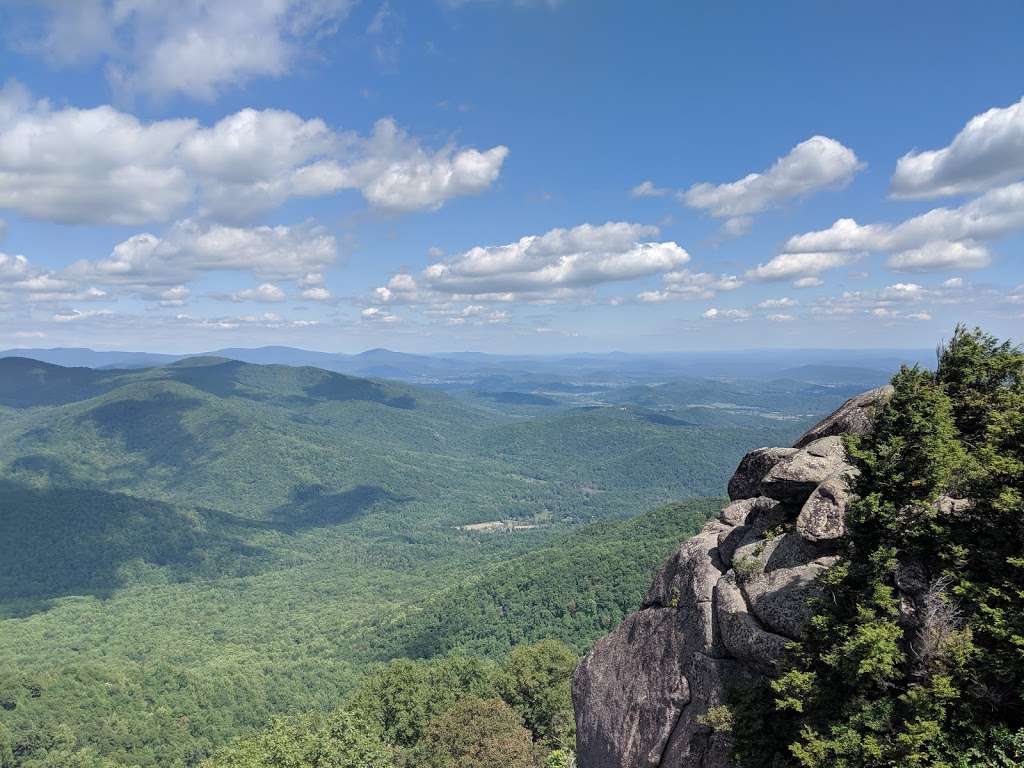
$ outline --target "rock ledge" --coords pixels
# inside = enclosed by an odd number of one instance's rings
[[[850,499],[849,480],[855,473],[842,447],[842,434],[862,434],[870,429],[875,409],[891,396],[892,387],[882,387],[852,398],[804,434],[792,448],[760,448],[745,455],[727,487],[731,503],[695,537],[683,543],[657,574],[640,611],[627,617],[614,631],[597,642],[575,671],[572,692],[576,713],[578,761],[581,768],[727,768],[730,746],[728,735],[701,725],[701,715],[724,701],[726,687],[770,672],[791,640],[797,639],[808,616],[808,600],[817,593],[817,577],[835,562],[835,545],[844,533],[844,512]]]

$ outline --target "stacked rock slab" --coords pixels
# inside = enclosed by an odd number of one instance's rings
[[[702,715],[725,701],[727,687],[771,672],[790,640],[798,639],[809,612],[808,601],[816,594],[818,576],[834,563],[836,542],[844,533],[843,518],[854,468],[848,463],[841,436],[869,431],[875,409],[891,395],[891,387],[882,387],[852,398],[802,436],[793,448],[762,448],[745,455],[728,485],[730,503],[698,535],[681,545],[656,576],[640,610],[626,618],[613,632],[600,640],[575,671],[572,690],[577,724],[577,749],[580,768],[726,768],[730,746],[728,734],[705,725]]]

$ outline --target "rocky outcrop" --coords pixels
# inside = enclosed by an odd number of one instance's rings
[[[835,548],[844,531],[843,514],[850,499],[849,481],[855,471],[848,462],[840,435],[869,431],[874,409],[892,393],[885,386],[851,399],[803,435],[793,448],[760,448],[745,455],[728,486],[731,503],[695,537],[684,543],[657,574],[641,608],[595,645],[577,668],[573,681],[573,700],[576,711],[578,757],[580,768],[726,768],[730,749],[729,736],[706,725],[703,715],[725,701],[727,688],[771,671],[791,641],[799,638],[818,590],[819,576],[836,561]]]

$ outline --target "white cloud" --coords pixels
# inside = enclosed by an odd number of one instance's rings
[[[760,173],[752,173],[734,182],[716,185],[707,182],[696,184],[680,194],[680,198],[687,206],[708,211],[714,217],[731,219],[747,216],[782,204],[791,199],[805,196],[824,189],[840,187],[848,183],[862,166],[853,151],[833,139],[822,136],[814,136],[795,147],[786,155],[776,160],[771,167]],[[734,228],[746,223],[741,218]]]
[[[768,314],[766,317],[769,321],[774,322],[788,322],[792,321],[796,319],[794,315],[783,313],[776,313],[772,314]]]
[[[420,298],[419,290],[415,278],[405,273],[399,273],[391,277],[386,285],[377,287],[374,292],[375,300],[382,303],[416,303]]]
[[[825,283],[821,278],[813,276],[806,277],[800,278],[793,282],[793,286],[800,289],[817,287],[821,286]]]
[[[56,313],[51,317],[55,322],[62,323],[66,323],[99,318],[109,318],[114,316],[113,312],[109,310],[83,311],[76,309]]]
[[[370,203],[385,210],[402,211],[439,208],[446,200],[460,196],[478,194],[490,187],[497,178],[509,151],[507,147],[499,145],[483,152],[473,149],[458,150],[451,145],[429,154],[390,119],[377,121],[370,138],[360,143],[356,158],[348,170],[348,185],[358,187]]]
[[[356,188],[372,206],[397,212],[438,208],[454,197],[478,194],[492,185],[499,175],[509,149],[500,145],[484,151],[450,145],[431,152],[389,119],[378,120],[369,138],[335,131],[319,119],[304,119],[287,111],[244,109],[204,128],[194,118],[146,122],[111,107],[53,109],[47,101],[33,101],[22,86],[9,82],[0,92],[0,206],[34,218],[65,223],[106,223],[129,225],[165,221],[198,202],[204,213],[221,221],[237,223],[274,209],[289,198],[321,196]]]
[[[303,290],[301,293],[302,298],[314,301],[328,301],[333,297],[329,290],[323,287],[313,287]]]
[[[967,288],[962,280],[949,279],[933,287],[914,282],[897,282],[876,290],[848,291],[836,296],[820,297],[811,307],[812,314],[822,316],[866,317],[886,320],[887,322],[928,320],[932,318],[931,306],[938,305],[962,308],[971,304],[988,306],[1005,300],[1005,291],[978,291]]]
[[[742,309],[734,309],[722,310],[712,307],[705,311],[702,316],[707,319],[727,319],[737,321],[742,321],[747,319],[752,315],[749,311]]]
[[[0,253],[0,295],[15,294],[29,303],[50,303],[75,300],[80,301],[102,301],[110,298],[108,293],[94,286],[63,278],[52,272],[33,265],[25,256]]]
[[[2,243],[6,236],[8,227],[7,222],[0,218],[0,243]]]
[[[978,269],[987,266],[992,262],[988,251],[985,247],[962,242],[935,241],[926,244],[921,247],[893,254],[887,261],[888,266],[894,270],[905,272],[926,272],[953,269]]]
[[[658,242],[646,240],[659,234],[656,227],[620,222],[610,222],[602,225],[585,224],[569,229],[554,229],[542,235],[524,237],[514,243],[498,246],[479,246],[428,267],[423,273],[422,280],[432,290],[439,293],[471,296],[532,293],[548,294],[556,290],[587,288],[601,284],[633,279],[678,269],[691,259],[686,251],[674,242]]]
[[[33,269],[25,256],[21,255],[9,255],[4,253],[0,253],[0,283],[12,282],[26,279],[33,273]]]
[[[636,198],[648,198],[663,197],[670,193],[669,189],[657,187],[651,180],[646,180],[633,187],[630,193],[631,197]]]
[[[285,291],[278,286],[271,283],[264,283],[255,288],[244,289],[231,294],[231,301],[242,302],[250,301],[264,303],[270,303],[281,302],[286,299]]]
[[[183,306],[189,297],[191,292],[189,288],[184,285],[176,285],[158,292],[158,298],[161,306],[170,307],[174,307]]]
[[[989,254],[981,243],[1009,235],[1024,228],[1024,183],[1017,183],[992,190],[956,208],[937,208],[893,226],[886,224],[861,225],[852,219],[839,219],[828,229],[791,237],[784,247],[788,254],[827,253],[834,255],[862,252],[881,252],[889,254],[888,266],[899,271],[920,272],[954,269],[976,269],[990,264]]]
[[[286,74],[305,50],[312,48],[318,39],[333,32],[354,3],[350,0],[193,0],[176,3],[116,0],[80,0],[47,4],[44,34],[26,47],[43,52],[54,64],[71,64],[98,57],[106,61],[111,84],[130,93],[142,92],[157,96],[179,93],[211,101],[222,89],[262,76],[276,77]]]
[[[26,90],[10,81],[0,92],[0,207],[15,210],[27,216],[66,223],[96,223],[135,224],[152,220],[164,220],[188,203],[193,194],[193,183],[177,160],[180,143],[197,128],[194,120],[169,120],[145,124],[134,117],[107,106],[84,110],[68,108],[54,112],[46,101],[32,103]]]
[[[204,317],[196,317],[184,313],[178,314],[171,319],[172,323],[196,328],[218,330],[233,330],[241,328],[268,329],[302,329],[318,326],[321,321],[308,319],[292,320],[288,319],[275,312],[266,312],[258,315],[254,314],[238,316]]]
[[[637,297],[641,301],[651,303],[661,302],[676,299],[708,299],[714,297],[718,292],[735,290],[743,285],[743,281],[732,275],[715,275],[684,269],[666,273],[663,277],[663,287],[659,290],[641,292]]]
[[[366,321],[378,323],[394,323],[399,321],[399,318],[386,310],[378,307],[370,307],[362,310],[361,315],[362,319]]]
[[[904,320],[927,321],[932,319],[931,313],[925,312],[915,312],[909,313],[884,307],[877,307],[869,313],[876,318],[890,320]]]
[[[1024,178],[1024,98],[1009,107],[991,109],[972,118],[947,147],[936,150],[908,153],[899,160],[891,184],[893,196],[904,198],[919,198],[972,193]]]
[[[903,302],[910,301],[920,301],[931,293],[921,285],[914,283],[897,283],[886,287],[881,291],[880,296],[881,300],[886,300]]]
[[[797,305],[797,301],[788,297],[784,297],[776,299],[766,299],[757,304],[757,308],[762,309],[768,309],[789,308]]]
[[[324,277],[323,273],[317,272],[310,272],[300,278],[296,281],[298,286],[301,288],[310,288],[322,286],[324,282]]]
[[[313,222],[290,226],[239,228],[184,220],[171,227],[163,237],[147,233],[136,235],[116,245],[109,256],[103,259],[78,261],[60,273],[61,278],[77,282],[122,287],[165,302],[164,290],[177,286],[181,287],[198,273],[225,270],[245,272],[263,278],[301,280],[333,263],[336,257],[335,238]]]
[[[815,276],[824,271],[844,266],[852,262],[856,255],[839,252],[800,252],[796,253],[783,253],[747,272],[747,278],[758,280],[779,280]]]

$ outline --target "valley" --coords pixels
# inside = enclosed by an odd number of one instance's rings
[[[12,739],[27,754],[52,754],[54,734],[119,765],[190,765],[233,736],[262,726],[275,714],[337,706],[370,664],[401,656],[430,658],[456,652],[498,657],[521,643],[556,637],[579,652],[632,608],[651,572],[677,540],[709,517],[743,446],[786,442],[844,397],[851,387],[800,382],[686,380],[602,386],[601,405],[575,406],[571,398],[541,407],[523,397],[482,399],[479,381],[458,390],[358,378],[310,367],[253,364],[201,356],[154,368],[116,369],[66,368],[25,358],[0,359],[0,477],[5,505],[0,528],[0,686]],[[502,391],[533,395],[533,374],[501,385]],[[545,377],[551,390],[578,391],[584,383]],[[513,536],[475,528],[497,520],[517,528]],[[745,407],[754,400],[766,403],[771,414]]]

